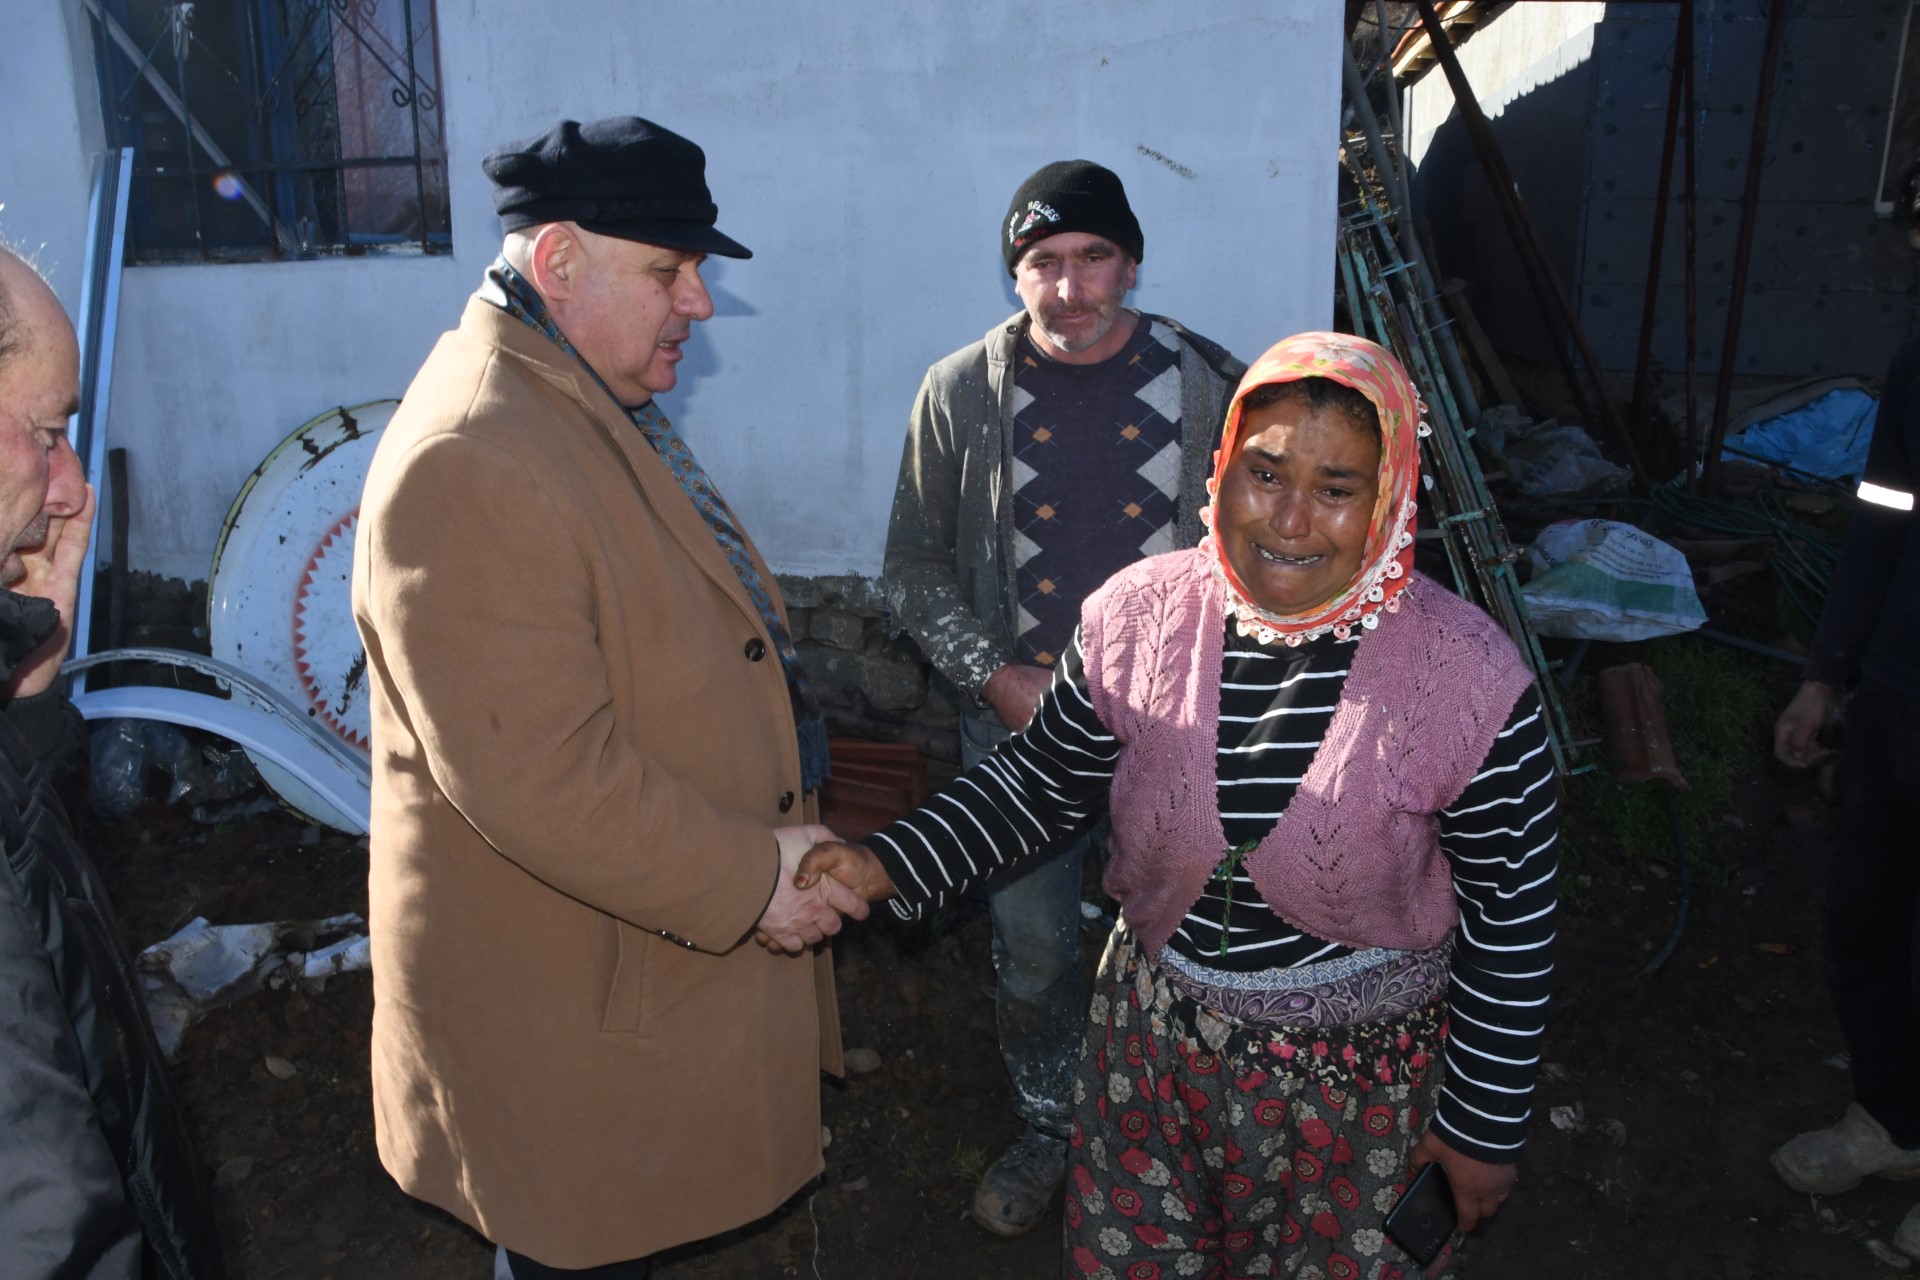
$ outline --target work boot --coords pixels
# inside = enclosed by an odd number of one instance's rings
[[[971,1212],[974,1222],[994,1234],[1011,1237],[1025,1232],[1039,1219],[1064,1176],[1069,1144],[1064,1140],[1030,1128],[983,1176],[973,1198]]]
[[[1920,1177],[1920,1150],[1906,1149],[1894,1143],[1884,1128],[1856,1103],[1849,1106],[1841,1121],[1831,1127],[1802,1134],[1781,1145],[1770,1158],[1774,1169],[1788,1186],[1799,1192],[1830,1195],[1850,1190],[1872,1175],[1896,1181]],[[1920,1233],[1920,1221],[1913,1222],[1916,1233]]]
[[[1920,1206],[1917,1206],[1906,1214],[1893,1236],[1892,1241],[1894,1248],[1911,1258],[1920,1259]]]

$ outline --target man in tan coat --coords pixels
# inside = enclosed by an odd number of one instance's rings
[[[825,735],[767,568],[652,397],[671,388],[692,324],[713,312],[699,269],[707,252],[745,258],[748,251],[718,231],[698,146],[641,119],[562,124],[486,158],[507,242],[457,329],[440,339],[385,433],[369,473],[357,536],[353,598],[372,688],[374,779],[369,899],[375,988],[372,1065],[378,1149],[403,1189],[457,1215],[498,1245],[496,1276],[523,1280],[590,1269],[599,1280],[641,1278],[654,1251],[732,1228],[769,1212],[822,1170],[817,1068],[840,1069],[830,956],[812,947],[863,907],[833,884],[796,891],[789,870],[822,829],[803,825],[825,768]]]

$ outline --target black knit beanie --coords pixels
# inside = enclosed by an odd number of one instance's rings
[[[1010,276],[1027,247],[1040,240],[1060,233],[1083,232],[1107,238],[1137,262],[1144,258],[1143,233],[1130,207],[1120,178],[1107,168],[1083,159],[1047,164],[1025,180],[1016,193],[1003,224],[1002,253]]]

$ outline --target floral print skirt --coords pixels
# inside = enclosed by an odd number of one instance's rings
[[[1348,1026],[1297,1027],[1248,1022],[1196,1000],[1190,983],[1169,982],[1168,969],[1146,958],[1124,924],[1116,929],[1102,959],[1077,1081],[1065,1203],[1065,1276],[1121,1280],[1235,1280],[1275,1276],[1312,1280],[1435,1280],[1454,1274],[1456,1237],[1424,1272],[1383,1234],[1382,1222],[1405,1188],[1407,1159],[1434,1104],[1446,1024],[1443,986],[1408,1012],[1405,999],[1389,1003],[1386,1016]]]

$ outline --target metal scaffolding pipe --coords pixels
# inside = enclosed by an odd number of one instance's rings
[[[1714,408],[1702,468],[1701,491],[1710,498],[1717,494],[1720,476],[1719,456],[1727,429],[1732,379],[1736,369],[1738,347],[1765,155],[1772,94],[1784,39],[1787,4],[1784,0],[1773,0],[1768,11],[1746,177],[1728,304],[1727,326],[1721,349]]]
[[[1499,207],[1544,314],[1556,315],[1574,342],[1587,369],[1608,430],[1625,457],[1638,483],[1644,488],[1652,481],[1610,390],[1599,375],[1599,363],[1569,298],[1553,273],[1542,236],[1527,209],[1500,146],[1445,33],[1432,0],[1417,0],[1435,52],[1451,88],[1463,123],[1487,174]]]
[[[1412,266],[1416,280],[1417,304],[1425,313],[1446,377],[1453,383],[1454,393],[1460,400],[1463,423],[1469,431],[1478,425],[1482,411],[1450,331],[1451,322],[1443,310],[1435,280],[1413,229],[1412,200],[1406,177],[1386,146],[1349,43],[1342,43],[1345,87],[1373,155],[1375,167],[1381,175],[1389,193],[1393,221],[1405,260]]]
[[[1690,493],[1696,490],[1701,446],[1695,393],[1698,308],[1697,271],[1697,192],[1696,144],[1698,136],[1693,46],[1694,30],[1690,23],[1684,30],[1688,74],[1685,86],[1686,129],[1683,150],[1684,258],[1684,411],[1686,450],[1686,487]]]
[[[1636,430],[1645,429],[1647,408],[1646,401],[1650,381],[1652,337],[1658,309],[1658,293],[1669,212],[1675,144],[1679,130],[1685,84],[1691,79],[1690,37],[1693,19],[1691,0],[1680,0],[1673,67],[1668,96],[1662,150],[1659,166],[1642,316],[1629,418]]]

